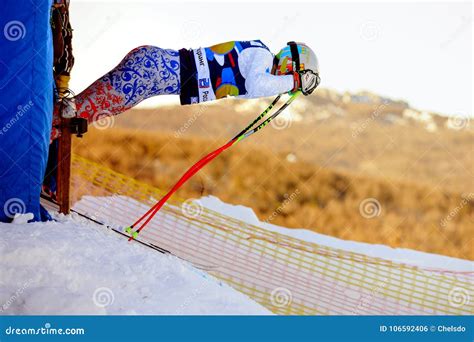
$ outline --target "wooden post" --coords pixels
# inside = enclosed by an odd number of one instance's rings
[[[57,199],[59,206],[59,212],[65,214],[69,214],[71,205],[70,200],[70,187],[71,165],[71,151],[72,143],[70,123],[70,119],[61,118],[61,135],[59,138],[58,154],[57,173]]]

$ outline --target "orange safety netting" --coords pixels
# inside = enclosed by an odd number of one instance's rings
[[[202,207],[196,202],[183,201],[173,197],[139,235],[138,240],[161,247],[188,261],[253,299],[276,314],[307,315],[315,314],[404,315],[431,314],[474,315],[474,304],[471,298],[474,276],[473,272],[457,272],[438,269],[426,269],[308,242],[263,229]],[[126,227],[164,195],[162,191],[75,155],[72,160],[72,183],[73,209],[112,226]]]

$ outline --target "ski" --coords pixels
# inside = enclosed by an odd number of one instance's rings
[[[153,243],[148,243],[144,241],[135,239],[135,242],[147,247],[162,254],[172,256],[177,258],[192,265],[196,268],[205,271],[211,271],[216,270],[219,266],[201,264],[187,260],[175,254],[170,251],[159,246]],[[121,231],[96,219],[90,217],[74,209],[71,209],[70,212],[76,214],[89,221],[93,223],[111,230],[121,236],[128,239],[130,236]],[[42,194],[41,199],[42,205],[46,205],[45,201],[51,209],[57,211],[59,210],[59,204],[47,196]]]
[[[123,237],[128,238],[129,236],[123,232],[107,224],[96,219],[90,217],[73,209],[70,209],[70,212],[74,213],[98,225],[103,226],[112,231],[118,234]],[[147,243],[143,241],[134,239],[135,241],[142,245],[150,248],[163,254],[173,255],[171,252],[152,243]],[[54,208],[59,212],[59,204],[54,201],[50,198],[45,195],[41,194],[41,199],[43,203],[45,201],[58,208]]]

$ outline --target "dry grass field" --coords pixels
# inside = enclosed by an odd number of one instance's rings
[[[318,232],[345,239],[408,248],[474,260],[474,204],[472,176],[472,133],[446,130],[434,134],[414,125],[406,126],[387,125],[376,120],[369,122],[370,128],[354,134],[353,125],[368,115],[363,114],[320,120],[310,124],[294,122],[286,129],[269,128],[229,150],[203,169],[178,192],[178,197],[187,198],[211,194],[227,202],[252,207],[260,219],[283,226],[311,229]],[[246,113],[220,113],[223,107],[205,107],[201,114],[198,108],[166,107],[162,110],[129,112],[115,119],[113,128],[99,129],[92,128],[83,139],[74,139],[74,152],[162,189],[168,189],[191,164],[221,144],[248,121],[251,115]],[[369,206],[374,203],[378,206],[375,217]],[[224,115],[234,115],[231,121]]]
[[[352,104],[325,104],[324,100],[316,98],[315,103],[308,103],[299,109],[299,98],[289,110],[296,114],[289,117],[295,120],[276,126],[270,126],[244,143],[269,152],[287,155],[292,154],[299,160],[320,166],[357,175],[370,176],[396,181],[408,181],[458,192],[474,192],[474,132],[472,128],[468,129],[454,130],[445,128],[446,119],[434,116],[433,123],[437,124],[438,129],[433,132],[426,130],[427,124],[402,117],[402,109],[391,106]],[[167,133],[180,139],[194,137],[210,140],[230,138],[255,117],[261,107],[257,106],[260,102],[253,102],[256,106],[244,107],[253,101],[223,100],[211,106],[169,106],[152,110],[132,110],[115,119],[114,126],[138,131],[147,130],[158,134]],[[298,112],[303,114],[303,119],[297,122]]]

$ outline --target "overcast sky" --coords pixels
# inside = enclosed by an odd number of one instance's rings
[[[174,48],[207,46],[230,40],[260,39],[276,53],[289,40],[304,41],[315,50],[320,60],[322,85],[340,91],[368,90],[395,98],[407,100],[413,107],[450,114],[472,115],[472,36],[473,12],[471,3],[433,3],[424,1],[420,3],[341,2],[264,2],[256,4],[246,1],[235,3],[214,2],[142,1],[95,1],[71,0],[71,19],[74,30],[74,45],[76,61],[71,84],[74,91],[78,92],[118,63],[127,52],[136,46],[150,44],[166,48]],[[168,97],[162,100],[145,102],[145,105],[155,105],[162,101],[178,103],[177,97]]]

